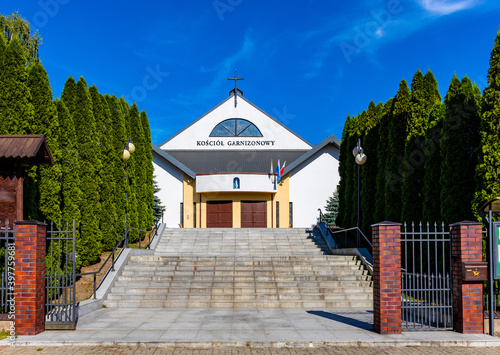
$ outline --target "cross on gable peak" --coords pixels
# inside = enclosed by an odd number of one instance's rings
[[[235,68],[235,73],[234,78],[228,78],[228,80],[234,80],[235,82],[235,87],[233,91],[232,89],[230,93],[230,95],[234,91],[235,103],[235,107],[237,107],[237,99],[238,93],[242,94],[242,91],[237,88],[237,81],[240,80],[244,80],[244,78],[238,78],[237,74],[237,70]]]

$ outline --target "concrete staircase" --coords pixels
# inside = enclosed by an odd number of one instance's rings
[[[164,232],[155,251],[155,255],[131,257],[104,304],[108,307],[200,308],[372,308],[371,278],[356,257],[327,255],[327,248],[317,230],[293,229],[171,229]]]

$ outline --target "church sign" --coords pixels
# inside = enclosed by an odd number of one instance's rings
[[[223,147],[228,146],[232,147],[237,146],[274,146],[275,141],[263,140],[237,140],[239,141],[231,140],[226,142],[222,140],[203,140],[201,141],[197,141],[197,146]]]

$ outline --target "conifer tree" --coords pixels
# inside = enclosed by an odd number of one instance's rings
[[[153,213],[153,207],[154,189],[153,184],[154,172],[152,151],[152,147],[151,132],[147,115],[145,111],[142,111],[140,116],[143,129],[144,133],[145,151],[145,156],[144,160],[145,168],[145,185],[144,183],[146,202],[145,200],[147,211],[145,211],[148,220],[147,221],[147,226],[151,226],[154,220]]]
[[[112,127],[108,105],[103,100],[96,86],[94,85],[89,88],[89,92],[92,103],[92,109],[96,124],[96,132],[98,140],[98,148],[100,148],[101,164],[100,166],[101,170],[97,172],[100,184],[99,189],[100,202],[102,211],[100,217],[100,229],[102,233],[102,238],[101,242],[104,250],[110,250],[114,247],[121,237],[115,227],[115,222],[117,218],[115,200],[115,182],[113,178],[111,165],[116,161],[116,157],[112,157],[114,152],[112,148],[111,137]]]
[[[154,219],[155,221],[159,220],[162,216],[163,211],[165,207],[162,204],[160,199],[157,195],[157,193],[162,189],[160,189],[156,180],[156,176],[154,176],[153,181],[153,190],[154,194],[153,201],[153,207],[152,205]]]
[[[139,112],[135,103],[128,111],[126,123],[127,131],[127,135],[135,146],[135,151],[127,162],[129,179],[127,190],[128,190],[127,210],[128,212],[128,226],[141,229],[141,219],[140,215],[141,209],[141,195],[139,190],[142,182],[141,159],[141,155],[139,146],[142,144],[133,138],[137,138],[137,134],[133,134],[132,129],[132,120],[136,125],[139,120]],[[137,241],[139,234],[132,230],[129,235],[132,242]],[[123,98],[119,99],[123,110],[125,106]],[[142,129],[141,131],[141,137],[142,135]]]
[[[76,83],[74,79],[71,75],[66,81],[61,95],[61,99],[64,103],[70,114],[72,114],[75,110],[76,85]]]
[[[1,103],[2,120],[0,128],[0,134],[29,134],[29,124],[34,120],[34,109],[32,104],[30,91],[27,84],[28,76],[24,51],[17,39],[14,39],[9,42],[5,51],[3,77],[3,85],[0,89]]]
[[[473,207],[473,211],[476,215],[483,203],[493,198],[500,196],[500,180],[497,175],[500,170],[500,30],[498,30],[493,49],[491,53],[490,62],[490,66],[488,74],[488,87],[484,89],[483,98],[484,103],[480,126],[480,140],[479,159],[476,171],[476,179],[477,185]]]
[[[424,110],[424,114],[430,117],[430,115],[433,110],[435,105],[441,104],[442,98],[440,94],[437,81],[432,73],[429,68],[424,77],[424,89],[425,93]],[[430,118],[429,121],[430,123]]]
[[[402,189],[402,173],[403,171],[402,162],[404,154],[406,137],[406,128],[410,112],[411,93],[406,81],[403,79],[400,83],[398,91],[394,99],[394,104],[388,131],[388,143],[386,163],[385,206],[385,215],[387,220],[397,222],[401,220],[402,210],[401,187]]]
[[[136,148],[136,150],[131,159],[133,161],[131,165],[133,171],[131,176],[133,181],[132,190],[132,195],[134,195],[136,206],[137,222],[140,229],[145,229],[150,226],[148,224],[149,219],[147,216],[147,207],[146,203],[147,199],[147,194],[145,190],[145,181],[146,169],[147,167],[145,163],[148,148],[145,141],[145,136],[140,117],[139,111],[137,106],[134,102],[130,108],[129,113],[130,138]]]
[[[47,74],[43,66],[39,63],[35,63],[29,68],[28,84],[31,94],[32,102],[34,109],[34,119],[29,126],[29,133],[34,134],[43,134],[47,141],[50,151],[55,162],[54,166],[42,166],[38,167],[37,187],[39,200],[38,206],[43,218],[57,222],[61,220],[60,200],[61,180],[61,166],[59,163],[60,157],[59,138],[59,125],[57,113],[55,106],[52,100],[52,92]]]
[[[445,112],[445,104],[437,103],[433,108],[430,114],[430,124],[425,136],[424,146],[425,158],[426,162],[424,179],[423,192],[424,199],[422,213],[422,220],[432,222],[442,222],[441,209],[441,187],[440,180],[442,159],[440,146],[442,135],[442,129]]]
[[[351,152],[351,156],[347,160],[350,165],[349,169],[351,178],[348,180],[350,184],[350,202],[348,206],[348,226],[352,227],[357,226],[358,214],[358,197],[357,193],[358,191],[357,187],[358,183],[358,166],[355,162],[355,159]],[[360,139],[363,143],[366,119],[366,111],[364,111],[354,117],[352,122],[349,143],[349,147],[348,151],[352,152],[357,145],[358,139]]]
[[[110,167],[112,169],[113,179],[115,183],[115,199],[117,218],[115,225],[115,229],[121,237],[125,232],[125,198],[126,186],[125,163],[122,158],[123,151],[127,138],[125,128],[125,118],[120,101],[116,96],[105,95],[111,115],[112,129],[114,133],[111,137],[112,139],[112,147],[113,151],[111,155],[114,159],[114,161]]]
[[[339,202],[339,198],[338,193],[336,190],[330,198],[326,201],[325,210],[326,211],[324,215],[327,222],[330,227],[337,227],[335,223],[338,214]]]
[[[380,121],[383,110],[383,106],[380,102],[377,106],[372,100],[367,110],[365,127],[366,131],[362,146],[364,151],[367,156],[367,161],[361,168],[361,228],[364,234],[371,239],[371,225],[374,224],[374,206],[376,203],[376,183],[378,168],[377,153],[377,147],[380,139],[379,132]]]
[[[80,257],[78,261],[80,266],[86,266],[95,262],[100,257],[102,234],[100,227],[101,206],[99,194],[100,178],[97,174],[101,169],[101,160],[98,136],[95,120],[92,109],[92,103],[85,80],[81,77],[76,86],[74,101],[75,109],[72,114],[75,125],[77,147],[80,160],[79,164],[80,172],[80,188],[82,192],[82,198],[80,204],[81,221],[80,228],[80,240],[77,246],[77,250]]]
[[[338,214],[336,220],[336,225],[344,227],[348,224],[346,222],[347,208],[347,201],[350,196],[348,198],[347,191],[348,190],[347,183],[347,160],[350,154],[348,147],[348,142],[350,127],[350,123],[351,119],[350,115],[348,115],[345,122],[343,130],[342,138],[340,146],[339,163],[339,172],[340,180],[338,190],[339,201]]]
[[[386,167],[388,140],[388,128],[393,107],[393,98],[390,98],[384,105],[383,112],[381,117],[378,132],[379,136],[379,140],[376,151],[378,160],[377,163],[376,191],[375,196],[375,202],[374,219],[375,223],[381,222],[385,220],[385,203]]]
[[[471,203],[474,197],[475,190],[474,177],[477,160],[476,150],[479,145],[479,136],[478,131],[480,123],[480,111],[481,99],[479,91],[466,76],[460,81],[455,75],[450,84],[449,89],[445,97],[446,110],[443,125],[443,139],[441,145],[441,152],[443,159],[441,167],[441,213],[445,223],[454,223],[466,220],[472,220],[474,216]]]
[[[62,173],[61,180],[61,203],[62,221],[71,223],[74,219],[79,224],[81,215],[79,206],[82,198],[82,193],[80,189],[79,166],[79,160],[78,151],[76,148],[76,137],[75,126],[71,115],[62,100],[56,99],[55,104],[57,111],[59,122],[60,133],[59,144],[61,148],[61,156],[60,160]]]
[[[405,154],[403,168],[402,199],[402,213],[401,220],[409,222],[413,221],[418,222],[422,220],[423,196],[422,191],[425,172],[425,157],[423,149],[421,145],[422,139],[428,127],[428,123],[429,118],[426,111],[427,97],[424,75],[418,69],[412,80],[410,110],[407,123],[407,138],[405,144]]]
[[[3,90],[6,86],[6,67],[7,69],[6,63],[6,59],[7,45],[4,37],[0,32],[0,134],[4,134],[3,125],[5,114],[4,109],[8,103],[7,100],[7,93]]]

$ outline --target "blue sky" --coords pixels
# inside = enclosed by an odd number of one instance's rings
[[[357,114],[367,107],[370,101],[383,102],[395,95],[400,79],[405,78],[409,83],[418,67],[425,73],[430,68],[436,76],[443,97],[453,75],[468,75],[482,90],[485,86],[490,54],[500,22],[500,0],[359,0],[355,1],[305,0],[301,2],[248,0],[120,1],[39,0],[1,2],[0,12],[5,15],[17,11],[42,35],[41,59],[48,73],[55,97],[59,97],[66,80],[71,74],[77,79],[82,75],[89,85],[95,84],[101,92],[123,96],[148,113],[154,143],[159,144],[186,126],[226,98],[235,83],[226,79],[233,76],[235,68],[245,80],[238,83],[246,98],[282,122],[311,143],[316,144],[332,133],[340,138],[347,114]]]

